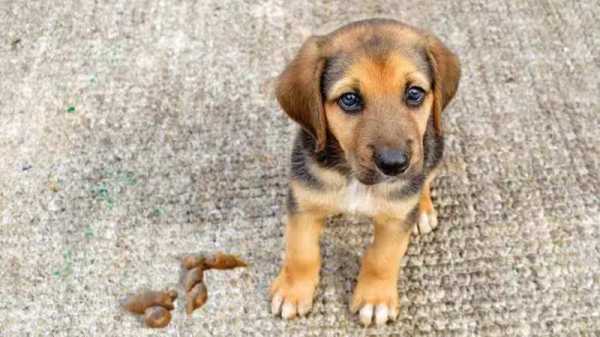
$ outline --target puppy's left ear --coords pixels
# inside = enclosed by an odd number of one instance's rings
[[[279,103],[288,116],[296,122],[314,138],[316,146],[315,149],[318,152],[324,149],[326,142],[326,121],[321,94],[321,76],[324,70],[326,60],[321,49],[322,37],[312,36],[303,45],[294,59],[286,68],[280,76],[278,82],[276,89],[276,95]]]
[[[434,126],[438,135],[442,135],[441,114],[447,105],[454,97],[457,90],[461,73],[459,60],[456,55],[445,46],[440,40],[435,37],[430,35],[427,39],[427,54],[433,74],[433,91],[434,95],[433,110]]]

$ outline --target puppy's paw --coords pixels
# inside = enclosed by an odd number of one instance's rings
[[[297,316],[303,316],[311,311],[315,289],[318,282],[318,272],[316,276],[292,277],[284,268],[274,281],[271,287],[271,294],[272,298],[271,305],[271,311],[273,315],[280,316],[285,319],[292,319]]]
[[[360,321],[365,327],[370,325],[374,321],[377,326],[384,325],[386,322],[395,320],[398,314],[398,295],[396,285],[393,280],[386,281],[379,280],[375,281],[359,280],[353,295],[351,306],[351,310],[354,314],[358,312]]]
[[[413,233],[416,235],[421,235],[426,234],[432,231],[436,228],[438,224],[437,217],[437,213],[434,209],[430,209],[432,210],[426,211],[421,210],[417,222],[413,227]]]

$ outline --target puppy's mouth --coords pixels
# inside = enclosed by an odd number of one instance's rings
[[[363,184],[369,186],[377,184],[381,182],[385,179],[385,176],[383,175],[375,168],[365,165],[367,163],[362,163],[360,159],[356,157],[350,157],[348,161],[349,161],[351,169],[351,176]]]
[[[359,167],[353,170],[353,176],[360,182],[365,185],[369,186],[386,182],[392,181],[395,177],[389,177],[384,175],[375,168],[366,167],[360,164]]]
[[[388,176],[380,172],[377,168],[373,168],[367,167],[363,165],[357,165],[358,167],[352,170],[353,174],[352,175],[360,182],[365,185],[369,186],[379,184],[391,184],[402,181],[410,181],[413,177],[419,173],[417,165],[411,165],[407,171],[403,173],[396,176]]]
[[[375,172],[376,173],[358,174],[356,175],[356,179],[363,184],[368,186],[377,184],[383,181],[382,176]]]

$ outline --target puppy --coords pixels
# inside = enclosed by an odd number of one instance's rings
[[[273,313],[287,319],[310,312],[319,276],[320,263],[319,236],[327,217],[341,212],[369,216],[374,224],[374,240],[363,255],[360,272],[351,302],[351,309],[366,327],[374,321],[378,325],[395,318],[398,312],[397,283],[400,261],[408,246],[411,231],[429,232],[437,222],[430,195],[430,185],[443,153],[443,145],[441,113],[456,93],[460,76],[460,66],[457,57],[433,35],[393,20],[372,19],[349,24],[327,35],[310,37],[280,76],[276,90],[278,102],[289,117],[301,126],[294,144],[291,162],[291,176],[287,205],[286,250],[283,265],[271,288]]]

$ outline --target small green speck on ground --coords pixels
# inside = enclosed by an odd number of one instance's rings
[[[164,215],[164,210],[161,208],[155,208],[150,214],[151,217],[158,217],[162,215],[163,213]]]
[[[74,113],[76,110],[77,109],[73,106],[69,106],[66,111],[69,113]]]
[[[110,196],[108,188],[103,184],[96,188],[91,191],[93,192],[94,196],[106,202],[108,209],[112,209],[114,204],[114,200]]]
[[[93,237],[94,235],[92,228],[88,225],[84,230],[84,235],[86,239],[89,239]]]
[[[109,210],[112,209],[116,203],[118,197],[123,191],[129,187],[135,186],[138,182],[138,176],[135,172],[127,170],[106,170],[102,172],[102,181],[97,184],[96,186],[91,188],[92,197],[105,202]]]
[[[132,186],[136,184],[137,182],[134,172],[128,171],[123,173],[122,179],[125,184],[129,186]]]
[[[64,265],[63,265],[62,269],[54,271],[52,274],[55,277],[60,277],[61,275],[65,277],[70,275],[73,271],[72,266],[72,253],[70,249],[66,250],[63,254]]]

